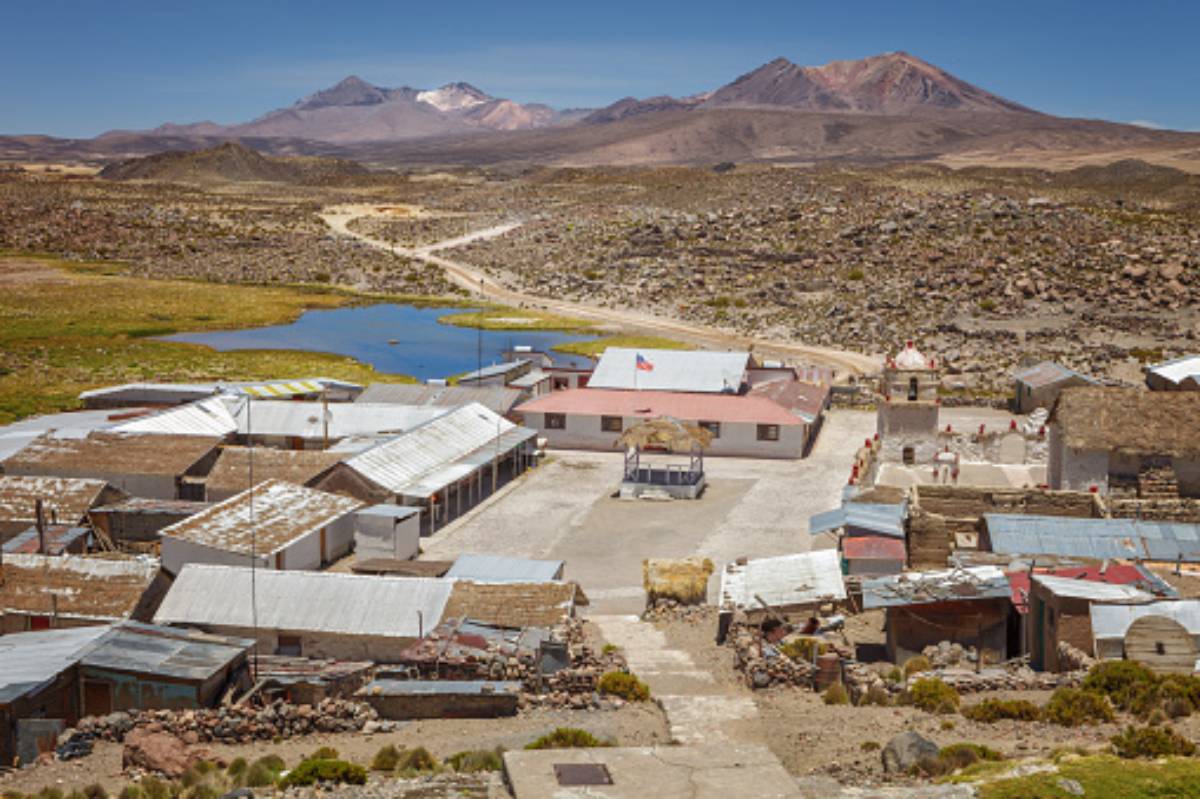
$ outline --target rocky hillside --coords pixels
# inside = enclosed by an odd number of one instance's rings
[[[270,157],[237,143],[230,142],[212,148],[195,151],[174,151],[126,160],[106,166],[99,174],[101,178],[112,180],[142,180],[196,183],[227,182],[267,182],[306,185],[319,185],[343,179],[365,176],[369,172],[362,165],[348,160],[312,157]]]

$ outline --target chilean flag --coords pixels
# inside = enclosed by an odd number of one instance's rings
[[[639,352],[636,356],[636,369],[641,371],[652,372],[654,368],[653,364],[645,358]]]

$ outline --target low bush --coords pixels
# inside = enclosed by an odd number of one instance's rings
[[[141,791],[145,799],[169,799],[172,795],[172,787],[169,783],[165,782],[154,776],[148,776],[141,779],[137,786]]]
[[[602,653],[606,655],[614,653],[620,651],[620,646],[610,643],[606,643],[602,649]]]
[[[441,764],[423,745],[412,749],[405,749],[400,752],[396,768],[397,773],[404,774],[413,774],[436,771]]]
[[[1036,721],[1041,717],[1041,710],[1035,703],[1025,700],[1006,700],[987,698],[976,704],[961,708],[962,715],[969,720],[984,723],[991,723],[1001,720]]]
[[[850,701],[848,692],[844,685],[840,682],[833,682],[825,691],[822,698],[826,705],[848,705]]]
[[[1148,713],[1150,708],[1145,706],[1147,696],[1157,686],[1157,678],[1153,672],[1137,662],[1121,660],[1111,660],[1098,663],[1090,669],[1084,679],[1081,687],[1085,691],[1106,696],[1115,708],[1126,710],[1138,709]]]
[[[795,638],[782,644],[778,647],[780,652],[793,660],[804,662],[813,662],[816,656],[827,652],[830,648],[829,644],[813,637],[805,636]]]
[[[93,783],[86,786],[82,789],[83,796],[87,799],[108,799],[108,793],[104,787],[97,783]]]
[[[1044,720],[1063,726],[1072,727],[1114,721],[1114,713],[1112,705],[1106,696],[1086,690],[1066,687],[1056,689],[1043,710]]]
[[[464,773],[470,773],[502,770],[503,766],[502,758],[503,750],[499,748],[495,750],[472,750],[455,753],[445,760],[445,764],[457,772]]]
[[[615,745],[612,741],[598,739],[586,730],[575,728],[560,727],[528,744],[524,749],[531,750],[577,748],[607,747]]]
[[[249,767],[248,761],[243,757],[237,757],[231,761],[226,770],[227,775],[235,780],[243,777]]]
[[[271,754],[262,757],[253,762],[247,769],[244,782],[247,787],[266,787],[275,783],[287,764],[277,755]]]
[[[922,678],[915,681],[908,691],[908,697],[910,704],[926,712],[942,714],[955,712],[959,708],[960,699],[959,695],[955,689],[938,678]]]
[[[118,795],[118,799],[145,799],[144,794],[139,786],[134,784],[124,786]]]
[[[924,656],[918,655],[906,661],[903,667],[903,674],[906,679],[914,674],[931,670],[932,667],[930,661]]]
[[[881,745],[878,741],[869,740],[867,741],[863,741],[860,745],[860,749],[864,752],[877,751],[881,749]]]
[[[617,696],[627,701],[646,701],[650,699],[650,691],[648,686],[634,675],[629,673],[618,671],[610,671],[601,676],[597,687],[601,694]]]
[[[910,773],[920,776],[933,777],[941,777],[983,761],[999,761],[1004,758],[1000,753],[986,746],[972,743],[956,743],[942,748],[936,757],[925,757],[910,769]]]
[[[1122,758],[1156,758],[1174,755],[1183,756],[1192,756],[1197,748],[1191,741],[1182,736],[1169,726],[1150,726],[1138,728],[1129,726],[1121,733],[1112,737],[1110,741],[1116,754]]]
[[[288,773],[279,783],[281,787],[308,786],[316,784],[340,784],[363,785],[367,779],[367,770],[361,766],[338,759],[309,758],[302,762]]]
[[[340,754],[338,750],[332,747],[326,746],[322,746],[310,755],[302,759],[305,760],[336,760],[340,758]]]
[[[873,683],[861,697],[859,702],[860,706],[892,706],[892,697],[888,690],[881,685]]]
[[[396,770],[401,754],[400,750],[395,746],[389,744],[379,749],[373,757],[369,768],[373,771],[391,772]]]

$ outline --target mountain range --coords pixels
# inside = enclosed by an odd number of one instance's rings
[[[906,52],[895,52],[812,67],[777,58],[713,90],[685,97],[623,98],[603,108],[562,110],[492,96],[465,81],[430,89],[380,87],[354,76],[253,120],[226,125],[209,122],[163,125],[147,131],[111,131],[88,141],[34,136],[0,137],[0,158],[75,157],[105,161],[167,150],[194,150],[232,140],[275,155],[323,155],[362,160],[378,165],[521,163],[592,164],[698,163],[719,160],[783,161],[837,159],[863,161],[941,157],[962,152],[1015,153],[1191,148],[1200,153],[1200,136],[1100,121],[1064,119],[1041,113],[967,82]]]

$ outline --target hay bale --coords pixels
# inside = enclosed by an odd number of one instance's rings
[[[708,558],[690,557],[678,560],[664,559],[648,559],[643,561],[643,584],[649,604],[661,599],[673,600],[686,605],[704,604],[707,596],[707,582],[714,569],[713,563]]]

